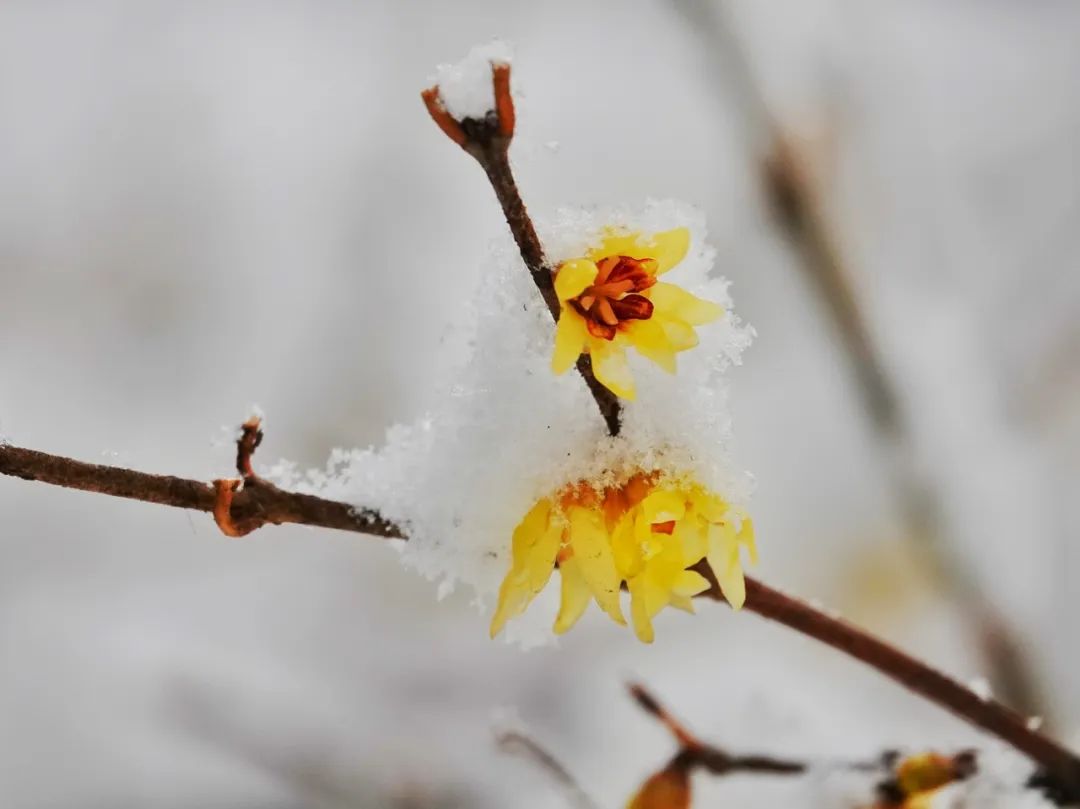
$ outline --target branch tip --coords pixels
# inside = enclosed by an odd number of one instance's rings
[[[460,124],[448,111],[442,98],[439,86],[435,85],[422,91],[421,96],[430,116],[443,132],[448,137],[455,143],[464,148],[466,141],[466,135]]]
[[[506,138],[512,138],[515,130],[516,114],[513,100],[510,90],[510,76],[511,68],[508,63],[498,63],[492,62],[492,72],[495,107],[499,128],[499,133]]]

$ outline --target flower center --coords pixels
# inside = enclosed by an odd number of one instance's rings
[[[589,331],[594,337],[613,340],[621,323],[630,320],[648,320],[653,314],[653,303],[640,293],[656,283],[655,275],[657,262],[653,259],[639,259],[620,255],[606,257],[596,263],[598,272],[594,283],[570,302],[585,319]]]

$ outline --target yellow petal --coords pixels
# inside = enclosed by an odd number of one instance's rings
[[[707,559],[725,597],[734,609],[740,609],[745,601],[745,583],[739,555],[739,545],[733,528],[727,523],[709,526],[709,549]]]
[[[681,549],[684,565],[694,564],[707,554],[707,539],[705,530],[699,524],[699,519],[693,515],[690,515],[677,523],[673,536]]]
[[[546,499],[538,502],[515,529],[512,540],[512,563],[511,568],[501,585],[496,609],[490,628],[490,633],[493,638],[501,631],[507,620],[521,614],[538,593],[545,587],[551,575],[561,540],[561,527],[550,524],[550,502]]]
[[[679,574],[676,578],[672,589],[674,594],[683,597],[693,597],[709,589],[710,585],[709,581],[703,576],[695,571],[690,570],[686,570]]]
[[[584,578],[601,608],[617,623],[625,625],[619,597],[621,581],[617,572],[611,547],[607,533],[604,529],[600,515],[583,508],[572,508],[569,515],[570,527],[570,543]]]
[[[662,326],[656,319],[629,321],[625,327],[625,332],[631,343],[640,354],[658,365],[664,370],[672,374],[676,372],[676,354]]]
[[[635,522],[630,512],[620,518],[613,531],[611,544],[616,567],[621,577],[625,579],[636,575],[640,572],[643,562],[638,543],[635,536]]]
[[[737,537],[738,542],[748,548],[751,564],[757,564],[758,560],[758,554],[753,523],[751,519],[747,516],[742,516],[742,522]]]
[[[601,339],[590,339],[589,346],[593,369],[597,380],[619,397],[629,400],[635,399],[635,390],[632,375],[623,348],[612,341]]]
[[[675,352],[688,350],[698,345],[699,340],[692,326],[679,319],[654,314],[654,318],[660,323]]]
[[[651,524],[660,523],[681,519],[685,513],[685,498],[681,492],[671,489],[659,489],[649,494],[641,503],[641,508],[646,520]]]
[[[598,271],[595,263],[587,259],[573,259],[560,265],[556,273],[554,284],[559,301],[565,301],[578,296],[589,286],[593,283],[597,275]]]
[[[710,523],[720,523],[726,518],[730,506],[721,498],[699,487],[694,487],[690,493],[690,498],[695,510],[699,513]]]
[[[690,325],[702,325],[715,321],[724,314],[724,309],[718,304],[699,298],[676,285],[661,282],[656,284],[648,290],[648,296],[653,303],[655,310],[662,314],[679,319]]]
[[[645,602],[644,579],[641,575],[627,581],[631,599],[631,614],[635,633],[639,640],[645,643],[652,643],[654,639],[654,632]]]
[[[673,593],[671,597],[671,606],[675,608],[691,614],[695,614],[694,603],[692,597],[683,596]]]
[[[662,274],[668,271],[681,262],[688,252],[690,241],[690,232],[685,226],[653,235],[645,257],[654,258],[657,262],[657,275]]]
[[[556,329],[554,351],[551,364],[552,371],[556,374],[564,373],[573,366],[584,349],[588,333],[585,319],[576,311],[567,305],[562,309]]]
[[[560,608],[554,626],[554,633],[562,634],[569,630],[581,617],[588,605],[590,598],[590,592],[589,587],[582,573],[576,557],[572,556],[560,563],[559,568],[562,580]]]
[[[607,257],[623,255],[638,259],[648,257],[643,252],[643,247],[640,243],[640,233],[628,233],[614,229],[608,229],[605,233],[602,242],[597,248],[592,249],[587,252],[588,258],[597,261]]]
[[[649,575],[648,570],[645,575],[641,576],[643,583],[642,587],[646,609],[650,618],[656,615],[669,604],[672,593],[670,582],[662,580],[658,575]]]

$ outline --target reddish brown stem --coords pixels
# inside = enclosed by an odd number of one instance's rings
[[[1025,718],[992,699],[983,699],[963,684],[878,638],[839,618],[832,617],[802,601],[782,593],[751,577],[747,577],[745,609],[786,626],[842,652],[870,666],[915,693],[946,709],[967,722],[1005,741],[1039,764],[1067,794],[1080,799],[1080,757],[1060,744],[1029,727]],[[718,600],[724,599],[714,579],[713,587],[703,595]]]
[[[217,503],[217,496],[213,487],[200,481],[88,463],[24,448],[0,445],[0,474],[90,492],[180,508],[212,513]],[[235,521],[259,519],[266,523],[279,524],[291,523],[358,532],[386,538],[404,539],[403,530],[371,509],[356,509],[350,505],[305,494],[284,491],[264,480],[248,481],[233,497],[230,512]]]
[[[554,286],[554,275],[514,178],[508,155],[514,127],[514,106],[509,90],[510,70],[508,65],[493,65],[494,109],[483,119],[466,118],[461,121],[450,120],[454,126],[447,124],[448,113],[436,86],[423,92],[422,97],[435,123],[481,165],[495,193],[524,262],[554,321],[559,320],[561,308]],[[598,407],[610,434],[619,435],[621,408],[618,398],[595,378],[590,356],[583,354],[578,358],[576,365]]]

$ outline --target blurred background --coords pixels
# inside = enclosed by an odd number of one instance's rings
[[[675,196],[703,207],[739,312],[760,334],[732,378],[739,457],[758,477],[759,576],[828,606],[1031,712],[1043,713],[1054,733],[1080,743],[1078,611],[1080,444],[1080,5],[1068,2],[790,0],[545,2],[192,2],[8,0],[0,5],[0,433],[16,444],[95,461],[206,479],[231,472],[233,430],[256,402],[269,417],[259,461],[321,466],[331,448],[378,444],[387,426],[421,417],[457,303],[468,299],[488,244],[505,226],[481,172],[431,125],[417,95],[436,66],[497,35],[515,43],[520,125],[512,153],[530,207]],[[673,750],[663,730],[629,702],[622,682],[639,677],[705,737],[732,750],[866,758],[889,746],[986,745],[963,725],[861,667],[759,618],[704,604],[697,619],[666,611],[650,648],[592,614],[557,647],[526,652],[486,639],[487,622],[460,592],[439,603],[434,588],[400,567],[388,542],[290,526],[226,541],[206,516],[0,478],[0,805],[7,807],[354,807],[565,807],[566,801],[543,771],[496,751],[491,728],[499,712],[513,712],[603,806],[617,807]],[[806,782],[700,779],[701,805],[818,806]],[[784,182],[796,185],[796,210],[774,204]]]

